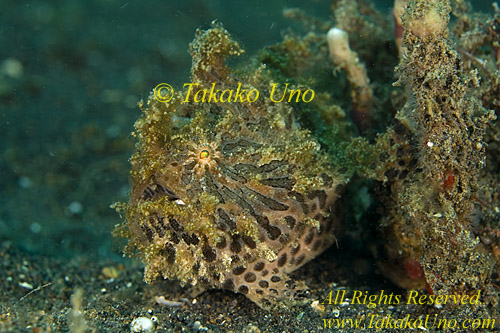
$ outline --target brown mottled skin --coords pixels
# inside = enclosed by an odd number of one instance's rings
[[[338,184],[345,182],[331,167],[326,156],[322,154],[317,143],[306,130],[301,129],[294,119],[292,105],[285,103],[274,103],[267,98],[269,83],[258,69],[253,75],[235,78],[225,65],[225,57],[243,52],[222,27],[216,25],[212,29],[199,33],[190,48],[193,57],[192,82],[198,83],[200,88],[209,88],[213,81],[220,90],[236,87],[238,81],[247,90],[254,88],[260,91],[260,98],[255,102],[184,103],[185,91],[177,93],[169,103],[160,103],[151,96],[143,109],[144,115],[136,122],[137,150],[133,156],[131,176],[132,188],[130,202],[125,206],[130,250],[137,248],[145,265],[145,280],[150,283],[159,275],[208,288],[220,288],[242,293],[260,306],[265,308],[291,300],[307,287],[302,283],[293,281],[288,274],[319,254],[334,241],[337,217],[333,207],[338,194]]]

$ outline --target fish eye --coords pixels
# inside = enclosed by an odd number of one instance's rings
[[[207,150],[205,149],[201,151],[200,154],[200,159],[206,159],[210,156],[210,152]]]

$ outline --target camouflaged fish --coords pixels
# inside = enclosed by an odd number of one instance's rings
[[[201,103],[186,102],[186,90],[176,93],[169,103],[161,103],[151,95],[146,106],[141,106],[145,114],[136,122],[137,150],[132,158],[131,182],[132,186],[130,201],[124,207],[127,222],[124,234],[130,238],[128,252],[137,249],[145,265],[145,280],[150,283],[160,276],[204,287],[225,289],[241,293],[263,308],[293,300],[296,295],[305,290],[305,284],[291,279],[288,274],[316,256],[332,244],[338,219],[334,206],[338,193],[338,185],[344,182],[319,149],[319,145],[306,130],[301,129],[294,119],[292,104],[270,102],[268,91],[271,84],[262,74],[263,67],[241,78],[231,74],[225,63],[226,57],[243,52],[220,25],[199,33],[191,45],[193,89],[210,89],[213,82],[221,90],[237,87],[239,82],[245,90],[258,89],[261,97],[254,102],[241,101]]]

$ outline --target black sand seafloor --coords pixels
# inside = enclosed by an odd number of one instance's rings
[[[0,332],[319,332],[420,332],[494,332],[500,328],[500,89],[500,5],[488,0],[426,0],[202,1],[5,1],[0,2],[0,305]],[[263,227],[271,236],[251,239],[249,228],[238,219],[234,230],[220,230],[214,237],[203,223],[217,217],[191,214],[192,222],[185,230],[207,233],[187,240],[167,227],[150,224],[150,212],[183,216],[179,210],[207,212],[223,203],[249,220],[273,215],[260,206],[274,206],[283,198],[295,203],[303,218],[301,193],[331,185],[331,174],[335,180],[335,205],[303,220],[308,227],[334,216],[337,224],[327,243],[333,245],[310,261],[288,274],[292,282],[304,281],[308,288],[265,307],[256,295],[234,285],[236,264],[226,264],[225,253],[248,251],[261,259],[285,247],[311,243],[270,218]],[[247,104],[181,103],[184,83],[198,82],[201,88],[213,81],[225,88],[237,81],[267,93],[274,82],[315,93],[314,101],[285,103],[266,113],[270,104]],[[224,154],[239,136],[220,138],[214,132],[233,120],[220,121],[227,110],[244,118],[249,115],[246,149]],[[235,173],[237,166],[258,170],[279,159],[290,168],[266,180],[273,189],[261,187],[264,175]],[[179,163],[193,179],[171,189],[186,196],[181,198],[162,188]],[[221,235],[234,239],[232,245],[218,249],[218,264],[206,265],[211,242]],[[159,103],[151,92],[160,83],[169,83],[178,93],[172,102]],[[215,170],[222,170],[229,178],[206,183]],[[316,142],[313,158],[300,144]],[[199,155],[168,149],[194,146]],[[222,160],[235,152],[238,162],[224,166]],[[348,52],[342,48],[337,36],[348,36]],[[323,172],[324,183],[316,184],[315,169]],[[197,277],[208,290],[188,284]],[[249,254],[244,260],[247,269],[256,259]],[[217,282],[226,275],[232,284]],[[280,237],[271,237],[278,224]],[[210,145],[207,138],[223,144]]]

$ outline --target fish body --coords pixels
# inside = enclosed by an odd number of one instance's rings
[[[333,243],[338,225],[338,216],[335,204],[343,179],[334,169],[319,145],[307,130],[301,129],[295,120],[293,107],[287,103],[276,103],[265,97],[270,83],[259,72],[240,78],[230,75],[223,56],[241,53],[237,44],[230,39],[223,28],[217,26],[198,35],[192,45],[193,65],[193,81],[201,89],[215,85],[222,91],[236,86],[261,91],[261,97],[254,102],[241,101],[202,103],[186,102],[185,91],[177,92],[169,103],[160,103],[152,94],[143,110],[145,114],[136,122],[137,149],[132,158],[131,185],[131,197],[125,208],[130,248],[137,249],[145,265],[145,280],[150,283],[160,276],[207,288],[226,289],[241,293],[265,309],[293,298],[306,289],[305,285],[290,278],[289,274],[319,254]]]

